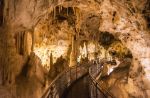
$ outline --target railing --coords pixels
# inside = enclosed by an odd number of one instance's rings
[[[89,72],[90,82],[89,86],[90,88],[90,98],[115,98],[111,93],[101,86],[100,81],[97,81],[97,77],[101,71],[101,65],[99,64],[95,65],[89,64],[88,66],[86,63],[85,65],[81,65],[69,68],[65,70],[61,73],[52,81],[44,95],[43,94],[42,98],[61,98],[63,94],[66,89],[67,88],[74,82],[85,75]],[[90,67],[89,69],[89,65],[90,65],[91,65]]]
[[[48,89],[44,95],[43,94],[42,98],[61,98],[62,95],[66,88],[67,88],[74,82],[78,79],[87,74],[88,72],[89,66],[85,64],[86,65],[81,65],[69,68],[65,70],[60,74],[53,80],[48,88]]]
[[[112,94],[103,87],[101,86],[100,81],[96,81],[98,80],[96,79],[100,73],[102,68],[101,64],[96,64],[98,65],[92,65],[89,69],[90,83],[89,85],[90,89],[90,97],[93,98],[115,98]]]

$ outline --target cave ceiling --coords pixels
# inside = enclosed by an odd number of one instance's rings
[[[100,37],[98,33],[104,32],[108,32],[112,34],[116,37],[128,48],[133,51],[133,54],[138,55],[143,55],[143,50],[148,50],[150,49],[146,46],[150,46],[149,29],[149,16],[150,6],[149,8],[150,3],[149,0],[140,0],[136,1],[132,0],[37,0],[39,1],[35,0],[32,1],[28,0],[24,0],[20,1],[16,0],[8,1],[10,0],[5,0],[4,3],[5,5],[3,15],[3,20],[4,24],[3,24],[6,28],[10,28],[9,30],[10,34],[12,32],[16,33],[17,32],[27,31],[29,30],[34,31],[36,27],[40,24],[44,24],[46,26],[42,28],[44,29],[43,30],[47,31],[51,34],[56,33],[53,35],[57,35],[57,32],[61,31],[68,32],[66,35],[70,33],[76,35],[80,35],[80,39],[87,40],[96,40],[98,41]],[[136,46],[141,47],[146,47],[142,50],[138,49],[137,51]],[[50,35],[46,34],[46,36],[50,36]],[[64,36],[65,40],[67,37]],[[137,44],[135,46],[135,43],[139,43]],[[61,37],[60,35],[58,38]]]
[[[5,4],[3,17],[4,25],[11,29],[10,32],[18,32],[26,30],[30,30],[33,31],[37,25],[45,23],[45,24],[49,24],[47,29],[52,33],[56,33],[59,31],[65,30],[65,32],[69,31],[69,33],[80,35],[81,39],[85,40],[89,39],[94,40],[99,40],[99,34],[96,33],[107,32],[108,32],[112,34],[120,40],[130,49],[134,52],[135,48],[133,47],[132,47],[131,43],[141,43],[140,44],[136,44],[142,47],[145,47],[150,45],[149,36],[149,27],[148,29],[149,23],[149,14],[150,6],[149,8],[150,3],[149,0],[140,0],[136,1],[132,0],[37,0],[39,1],[33,0],[34,1],[26,0],[20,1],[14,0],[9,2],[9,0],[5,0],[4,3]],[[137,54],[142,52],[143,51],[139,50],[137,51],[140,51],[134,54]],[[67,26],[62,26],[64,25],[69,25]],[[12,29],[15,28],[17,29]]]
[[[127,18],[125,17],[130,17],[129,20],[134,20],[135,24],[139,25],[143,25],[144,24],[140,24],[142,20],[139,20],[140,16],[143,15],[143,17],[146,17],[146,19],[149,19],[148,10],[149,12],[149,1],[147,0],[142,1],[140,0],[136,1],[130,0],[110,0],[110,3],[109,0],[48,0],[50,1],[46,0],[32,1],[28,0],[20,2],[13,0],[16,2],[6,2],[9,0],[5,0],[6,7],[5,20],[6,21],[8,25],[15,26],[20,26],[24,28],[31,29],[38,23],[40,19],[46,16],[53,11],[57,13],[58,8],[61,9],[61,7],[68,8],[77,9],[79,10],[74,10],[74,12],[75,16],[79,16],[80,19],[76,21],[83,23],[82,22],[86,17],[99,16],[97,17],[101,18],[106,15],[106,18],[113,18],[111,19],[115,21],[115,19],[114,19],[115,17],[117,22],[117,19],[122,17]],[[61,15],[57,16],[56,14],[57,18],[65,18],[67,17]],[[90,21],[93,19],[89,20]]]

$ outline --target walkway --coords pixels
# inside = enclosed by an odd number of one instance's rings
[[[63,96],[63,98],[90,98],[89,95],[89,84],[88,86],[89,82],[88,84],[89,81],[88,76],[84,76],[86,77],[83,77],[71,85],[65,92]]]
[[[49,87],[45,93],[42,97],[43,98],[111,98],[111,97],[109,94],[108,91],[105,90],[104,89],[102,90],[101,89],[98,85],[97,80],[96,82],[94,77],[96,77],[98,75],[101,70],[100,66],[98,66],[92,65],[89,70],[89,66],[85,65],[76,66],[68,69],[67,69],[55,78],[55,80],[51,83]],[[103,93],[103,90],[105,91]],[[89,71],[89,75],[88,73]],[[90,88],[90,90],[88,89]],[[90,84],[90,87],[89,86]]]

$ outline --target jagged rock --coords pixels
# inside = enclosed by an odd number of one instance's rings
[[[47,70],[46,72],[46,68],[45,70],[41,63],[41,61],[38,56],[37,57],[33,51],[30,55],[29,60],[27,65],[28,67],[27,73],[27,77],[30,78],[35,76],[39,78],[41,80],[45,79],[46,75],[45,77]]]
[[[57,59],[56,63],[54,63],[49,71],[49,75],[51,79],[52,77],[52,79],[56,77],[59,73],[64,72],[62,71],[69,67],[68,64],[68,63],[61,55],[61,57]]]

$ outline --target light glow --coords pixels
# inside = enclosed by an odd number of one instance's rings
[[[88,47],[88,58],[90,61],[95,59],[95,55],[94,55],[96,51],[95,52],[96,48],[96,47],[94,43],[92,42],[90,42],[87,47]]]
[[[81,58],[86,58],[88,54],[87,51],[86,46],[85,42],[83,48],[80,46],[79,49],[80,54],[77,59],[77,62],[80,62]]]
[[[50,69],[50,55],[52,52],[53,58],[53,63],[55,63],[57,59],[58,58],[63,55],[64,56],[68,55],[67,54],[68,49],[68,45],[66,44],[58,44],[61,42],[57,42],[59,43],[55,45],[54,44],[52,45],[48,45],[44,44],[46,43],[46,39],[45,41],[44,39],[41,45],[40,44],[36,44],[34,48],[34,53],[41,59],[42,63],[43,66],[49,69]]]

